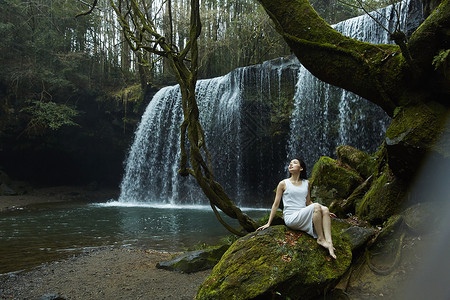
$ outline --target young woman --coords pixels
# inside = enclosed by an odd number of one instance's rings
[[[315,238],[317,238],[317,243],[327,249],[331,257],[336,259],[331,234],[331,218],[336,216],[329,212],[328,208],[317,203],[312,203],[310,199],[310,188],[306,173],[306,165],[302,160],[294,159],[290,163],[288,169],[291,175],[290,178],[283,180],[278,184],[275,198],[267,224],[260,227],[256,230],[263,230],[269,227],[273,219],[282,199],[284,207],[283,211],[283,215],[285,223],[291,229],[304,231]]]

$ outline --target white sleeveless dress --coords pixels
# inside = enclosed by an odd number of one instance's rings
[[[312,221],[313,217],[314,205],[306,205],[306,199],[308,192],[308,187],[309,183],[308,180],[302,180],[302,184],[300,186],[296,186],[288,179],[284,180],[286,188],[284,192],[282,197],[283,203],[283,215],[286,226],[292,229],[304,231],[315,238],[318,238],[314,230]]]

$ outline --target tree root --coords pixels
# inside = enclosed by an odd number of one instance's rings
[[[212,208],[214,213],[216,217],[219,221],[227,230],[236,235],[241,237],[245,235],[241,232],[235,229],[225,222],[222,218],[217,210],[217,209],[214,204],[210,203],[211,207]]]
[[[367,247],[365,253],[366,259],[366,261],[368,266],[371,271],[379,275],[385,276],[390,274],[398,264],[400,260],[401,255],[401,251],[405,234],[406,233],[402,233],[398,243],[398,246],[394,260],[391,266],[390,266],[386,269],[381,269],[377,267],[371,262],[368,248]]]

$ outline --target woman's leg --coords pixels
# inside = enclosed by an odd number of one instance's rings
[[[321,206],[322,217],[322,221],[325,240],[326,240],[330,247],[328,248],[331,256],[336,259],[336,255],[334,254],[334,250],[331,233],[331,220],[330,213],[328,207],[324,206]]]
[[[329,214],[327,215],[328,219],[325,217],[323,206],[316,203],[312,205],[314,205],[313,220],[313,224],[316,232],[318,236],[317,243],[327,249],[332,257],[336,258],[333,245],[331,241],[331,222]],[[324,207],[327,209],[325,211],[328,211],[328,208]],[[329,228],[325,228],[324,225],[328,227]]]
[[[317,204],[312,204],[314,205],[313,218],[313,223],[315,231],[316,232],[318,237],[317,239],[317,243],[325,247],[326,247],[326,239],[324,235],[323,224],[322,210],[320,205],[316,203]]]
[[[324,233],[325,240],[328,242],[332,243],[331,230],[331,220],[329,210],[326,206],[321,206],[322,218],[322,225]]]

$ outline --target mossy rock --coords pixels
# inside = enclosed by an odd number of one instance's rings
[[[377,163],[376,158],[371,156],[365,152],[352,147],[347,145],[341,145],[336,148],[336,153],[338,161],[344,164],[348,165],[359,173],[363,178],[367,178],[371,176],[374,172],[376,168]]]
[[[371,185],[373,178],[373,174],[369,178],[364,181],[361,185],[356,188],[348,198],[344,199],[338,199],[332,202],[329,207],[330,211],[334,212],[337,216],[342,218],[348,216],[350,213],[351,215],[355,214],[356,208],[355,209],[356,204],[363,198],[365,194],[369,189]]]
[[[176,271],[186,273],[192,273],[213,268],[215,264],[219,261],[222,256],[229,247],[229,245],[223,245],[194,251],[190,251],[180,255],[173,259],[168,261],[164,261],[157,263],[156,267],[160,269],[164,269],[172,271]]]
[[[345,168],[329,157],[321,157],[315,165],[314,165],[311,177],[311,197],[316,202],[322,203],[328,206],[336,199],[346,199],[353,191],[357,187],[363,182],[362,178],[356,171]]]
[[[384,170],[373,183],[370,189],[356,206],[356,214],[366,220],[373,224],[380,224],[387,220],[391,216],[398,212],[403,202],[407,188],[405,183],[397,178],[394,177],[387,165]]]
[[[449,109],[437,103],[431,102],[402,107],[398,107],[395,111],[393,120],[386,132],[385,142],[388,155],[389,164],[395,175],[403,178],[408,179],[415,175],[421,166],[420,161],[422,161],[426,154],[432,152],[443,158],[447,158],[450,156],[448,147],[443,147],[442,141],[447,140],[447,146],[450,134],[449,129],[445,127],[445,123],[448,118]]]
[[[285,225],[283,217],[283,213],[281,210],[277,210],[275,215],[273,219],[271,224],[272,226],[277,225]],[[258,221],[259,224],[262,225],[266,224],[268,221],[270,216],[270,212],[265,215],[266,216],[261,217]]]
[[[328,288],[338,281],[350,266],[352,256],[350,245],[333,229],[333,240],[336,251],[337,259],[333,260],[325,249],[319,246],[315,239],[303,232],[293,231],[282,225],[272,226],[265,230],[251,233],[235,242],[222,257],[220,261],[214,268],[211,274],[200,287],[196,299],[265,299],[277,295],[287,299],[311,299],[321,294]]]

